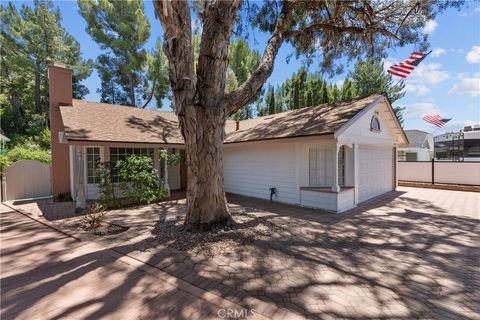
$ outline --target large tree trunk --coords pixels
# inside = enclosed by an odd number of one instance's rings
[[[191,16],[188,1],[177,1],[154,0],[155,9],[164,29],[164,50],[169,62],[169,76],[172,87],[176,111],[185,143],[187,162],[187,210],[185,224],[188,229],[206,230],[216,225],[229,223],[233,221],[228,209],[224,191],[223,170],[223,144],[226,118],[254,99],[273,69],[273,60],[283,40],[276,32],[267,46],[262,63],[254,74],[256,78],[248,80],[235,91],[225,94],[225,81],[228,64],[228,49],[232,28],[241,0],[228,1],[220,0],[206,1],[201,14],[203,29],[197,68],[194,75],[194,58],[192,46]]]
[[[182,124],[185,139],[187,172],[188,179],[187,184],[187,214],[185,224],[188,229],[207,230],[219,224],[231,223],[233,221],[228,209],[224,191],[223,168],[223,145],[225,120],[223,116],[217,113],[212,112],[212,108],[205,108],[198,106],[192,106],[194,117],[186,117]]]

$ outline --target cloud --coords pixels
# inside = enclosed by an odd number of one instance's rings
[[[445,54],[446,54],[446,50],[442,48],[433,48],[431,55],[432,58],[440,57],[441,56]]]
[[[429,94],[431,92],[429,88],[428,88],[424,85],[419,85],[408,83],[405,86],[405,91],[408,93],[412,93],[418,96],[421,96]]]
[[[480,63],[480,46],[473,46],[471,50],[467,53],[466,60],[470,63]]]
[[[474,11],[475,12],[480,12],[480,6],[479,6],[475,8]]]
[[[442,115],[444,114],[440,110],[434,103],[430,102],[418,102],[414,103],[401,105],[398,106],[405,107],[405,111],[404,109],[403,114],[404,119],[420,119],[424,117],[426,115],[433,114],[437,114]]]
[[[438,26],[438,23],[436,21],[432,20],[428,20],[425,25],[423,29],[423,33],[426,34],[432,34]]]
[[[418,85],[434,85],[444,81],[448,79],[449,75],[446,71],[442,70],[442,65],[438,63],[421,63],[412,73],[410,77],[410,83]],[[408,77],[407,80],[408,83]]]
[[[480,122],[472,120],[457,120],[456,122],[454,118],[452,121],[447,122],[443,128],[442,129],[447,132],[450,131],[457,131],[464,128],[466,126],[479,125],[480,123]]]
[[[454,85],[452,89],[447,93],[450,95],[457,95],[468,96],[473,97],[480,96],[480,73],[475,74],[471,76],[466,74],[462,73],[457,76],[460,82]]]

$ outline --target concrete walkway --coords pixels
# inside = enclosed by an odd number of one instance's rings
[[[136,260],[119,254],[96,243],[79,241],[1,205],[1,319],[214,319],[223,318],[229,310],[235,310],[238,314],[251,312],[243,307],[201,289],[190,285],[155,268],[151,268]],[[251,318],[266,319],[255,313]]]

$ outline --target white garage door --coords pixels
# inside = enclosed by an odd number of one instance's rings
[[[392,190],[393,188],[393,175],[392,148],[359,147],[359,187],[358,185],[359,202],[362,202]]]

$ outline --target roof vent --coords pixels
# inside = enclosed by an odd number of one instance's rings
[[[234,122],[236,123],[236,127],[235,131],[238,131],[240,128],[240,122],[241,121],[237,120]]]

